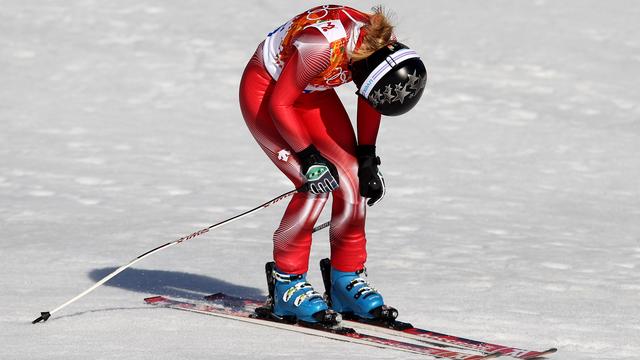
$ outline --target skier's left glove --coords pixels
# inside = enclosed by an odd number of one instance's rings
[[[339,187],[339,179],[338,172],[334,164],[320,154],[313,144],[296,154],[301,162],[301,171],[307,181],[303,188],[313,194],[327,193],[331,192]]]
[[[375,153],[375,145],[358,145],[356,151],[359,167],[358,171],[360,194],[362,196],[370,199],[366,202],[370,206],[372,206],[380,201],[385,196],[385,184],[383,176],[378,167],[381,163],[380,158]]]

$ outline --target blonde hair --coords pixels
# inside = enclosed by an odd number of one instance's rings
[[[385,10],[383,6],[379,5],[372,8],[373,13],[369,14],[369,24],[365,25],[362,30],[365,34],[361,45],[351,56],[352,61],[357,61],[366,58],[379,49],[389,44],[393,37],[393,31],[394,27],[389,20],[389,13]]]

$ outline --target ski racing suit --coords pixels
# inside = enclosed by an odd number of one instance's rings
[[[339,177],[339,188],[332,192],[333,197],[330,228],[331,262],[333,267],[341,271],[354,271],[362,269],[366,260],[365,213],[365,199],[359,195],[356,144],[375,145],[381,116],[364,99],[358,98],[357,117],[357,130],[358,140],[345,108],[333,88],[351,81],[351,75],[348,68],[350,54],[360,46],[369,15],[345,6],[325,5],[304,12],[276,29],[261,43],[245,68],[240,85],[240,103],[242,114],[251,133],[262,149],[272,161],[293,183],[297,189],[306,182],[295,154],[313,144],[319,152],[336,166]],[[293,196],[273,237],[274,247],[273,255],[278,270],[292,274],[307,273],[311,244],[312,230],[328,198],[328,193],[314,195],[307,192],[298,192]]]

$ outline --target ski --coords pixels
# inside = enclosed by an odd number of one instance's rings
[[[342,320],[345,325],[361,329],[366,329],[378,331],[384,333],[431,343],[436,344],[448,345],[462,349],[474,350],[485,354],[496,353],[500,353],[501,355],[525,360],[532,360],[541,359],[548,355],[555,353],[558,350],[554,347],[544,351],[538,351],[523,349],[502,345],[489,343],[446,334],[424,329],[414,327],[410,324],[397,321],[389,323],[382,323],[378,324],[358,319]]]
[[[315,326],[311,324],[304,325],[299,323],[293,324],[277,321],[271,318],[259,317],[252,309],[256,309],[255,302],[249,303],[250,307],[240,306],[237,300],[226,299],[223,293],[222,297],[217,300],[211,296],[207,297],[210,302],[206,303],[185,301],[161,296],[146,298],[145,302],[152,305],[214,316],[296,332],[332,339],[378,347],[426,355],[439,359],[464,360],[474,360],[491,359],[499,356],[499,353],[478,355],[454,351],[405,342],[389,338],[375,336],[358,332],[351,328],[338,325],[333,327]]]
[[[498,353],[502,356],[507,356],[519,359],[528,360],[532,360],[539,359],[556,352],[557,348],[551,348],[545,351],[537,351],[524,349],[474,340],[414,327],[411,324],[398,321],[379,323],[375,323],[354,319],[343,319],[341,323],[347,326],[363,330],[367,330],[376,331],[387,334],[421,341],[429,344],[443,347],[451,347],[463,350],[471,350],[489,355]],[[263,305],[263,302],[253,299],[242,298],[230,296],[222,293],[217,293],[206,297],[207,300],[223,304],[232,307],[241,307],[249,311]]]
[[[373,329],[390,334],[426,342],[433,344],[434,342],[443,346],[449,346],[477,351],[485,354],[498,352],[503,355],[525,360],[530,360],[539,359],[549,354],[555,353],[558,349],[552,348],[545,351],[535,351],[479,341],[437,332],[425,329],[417,328],[410,324],[396,320],[397,314],[397,310],[387,306],[382,306],[383,311],[394,316],[383,318],[381,317],[375,320],[363,319],[359,317],[347,314],[342,314],[348,325],[353,327]],[[324,285],[325,285],[325,298],[330,304],[331,295],[330,293],[332,284],[330,279],[331,267],[331,263],[329,258],[325,258],[320,261],[320,267]]]

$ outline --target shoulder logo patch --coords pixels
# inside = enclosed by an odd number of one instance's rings
[[[339,20],[327,20],[310,25],[309,27],[314,27],[318,29],[327,39],[330,43],[337,40],[344,38],[347,36],[346,32],[342,24]]]

